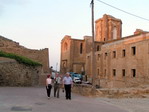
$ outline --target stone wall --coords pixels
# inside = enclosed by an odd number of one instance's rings
[[[49,57],[48,48],[43,49],[39,50],[35,50],[26,48],[20,45],[18,44],[20,43],[15,42],[4,37],[0,36],[0,50],[4,51],[5,52],[12,53],[27,57],[35,61],[40,62],[43,66],[43,72],[47,73],[48,71],[49,73],[49,65],[50,67],[49,62]]]
[[[92,87],[91,85],[79,85],[77,84],[73,86],[72,91],[75,93],[80,94],[84,96],[93,96],[93,92]]]
[[[42,67],[37,67],[27,66],[23,64],[19,64],[19,63],[12,59],[6,59],[2,58],[4,59],[0,60],[0,86],[35,86],[39,84],[39,75],[40,75],[42,71]]]
[[[136,88],[114,88],[108,89],[110,88],[105,88],[93,89],[91,85],[74,85],[74,87],[72,89],[73,92],[84,96],[93,97],[101,97],[116,98],[144,98],[149,97],[149,86],[147,85],[143,85]]]
[[[45,86],[46,84],[46,79],[48,74],[43,74],[45,75],[39,75],[39,86]]]

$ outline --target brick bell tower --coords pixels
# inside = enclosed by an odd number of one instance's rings
[[[122,21],[120,19],[114,18],[114,17],[110,15],[104,14],[103,17],[95,21],[96,29],[95,27],[96,32],[95,41],[107,41],[116,39],[120,39],[122,36]]]

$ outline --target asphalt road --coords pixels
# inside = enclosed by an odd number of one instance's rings
[[[53,90],[51,93],[51,98],[48,100],[46,93],[45,87],[0,87],[0,112],[129,112],[117,106],[104,102],[98,98],[90,98],[78,95],[73,93],[72,96],[72,100],[67,100],[65,99],[65,95],[62,91],[61,89],[60,94],[60,98],[57,98],[53,97]]]

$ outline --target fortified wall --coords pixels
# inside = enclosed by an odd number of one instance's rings
[[[24,56],[40,63],[43,65],[43,71],[44,73],[48,73],[49,71],[49,59],[48,48],[43,49],[39,50],[34,50],[26,48],[20,45],[18,45],[20,44],[16,42],[8,39],[4,37],[0,36],[0,50],[5,51],[3,52],[13,53],[19,55]]]
[[[39,83],[39,78],[42,71],[42,67],[40,66],[32,67],[34,66],[27,66],[23,64],[21,64],[16,61],[12,59],[0,57],[0,86],[37,86]]]

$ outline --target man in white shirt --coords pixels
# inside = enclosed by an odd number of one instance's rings
[[[65,87],[66,101],[67,99],[71,100],[71,87],[73,87],[73,82],[71,76],[70,78],[70,74],[71,73],[67,72],[65,77],[63,79],[63,87]]]

